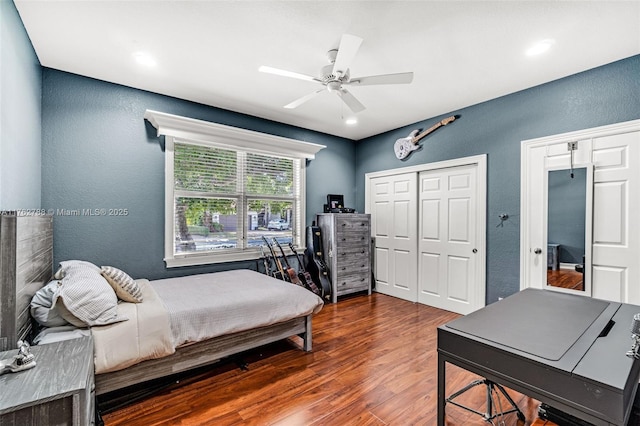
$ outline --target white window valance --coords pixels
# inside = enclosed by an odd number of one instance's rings
[[[240,148],[267,154],[275,154],[295,158],[314,159],[317,152],[327,146],[268,134],[185,117],[150,110],[146,110],[144,118],[156,128],[158,136],[171,136],[205,143],[209,142],[218,146],[227,146],[234,149]]]

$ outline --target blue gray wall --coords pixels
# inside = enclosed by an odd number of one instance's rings
[[[1,95],[0,100],[0,210],[38,209],[41,205],[41,66],[12,1],[0,0],[0,91]]]
[[[144,277],[149,279],[243,267],[254,267],[256,262],[166,269],[164,262],[164,152],[152,126],[143,120],[144,110],[149,109],[326,145],[307,166],[307,225],[313,220],[315,213],[321,212],[327,193],[343,193],[347,203],[355,203],[355,145],[352,141],[203,105],[45,68],[43,74],[42,127],[42,208],[54,210],[54,260],[83,259],[102,265],[113,265],[126,271],[136,278]],[[128,209],[128,216],[69,216],[66,210],[103,209]]]
[[[482,154],[488,154],[487,245],[487,302],[490,303],[519,290],[520,164],[520,145],[523,140],[636,119],[640,119],[640,56],[635,56],[608,65],[529,89],[436,117],[360,141],[356,149],[356,208],[364,210],[364,177],[365,173]],[[414,128],[427,128],[439,120],[453,114],[461,115],[459,119],[422,140],[423,149],[415,152],[406,162],[397,160],[393,152],[393,144],[396,139],[404,137]],[[510,218],[500,227],[498,214],[507,213]]]

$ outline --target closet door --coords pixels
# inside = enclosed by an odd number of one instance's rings
[[[372,235],[375,239],[375,246],[374,259],[376,291],[414,302],[417,302],[417,271],[415,261],[416,257],[417,223],[416,184],[417,176],[416,172],[372,178],[370,184],[370,203]]]
[[[462,314],[467,314],[477,309],[476,303],[477,271],[477,260],[478,254],[476,221],[477,213],[477,165],[468,165],[421,172],[419,176],[419,232],[418,251],[419,285],[418,302]]]
[[[638,222],[638,212],[640,208],[640,131],[594,138],[592,142],[592,160],[595,167],[594,180],[593,240],[592,255],[592,297],[635,304],[640,304],[640,266],[638,262],[640,250],[640,226]]]

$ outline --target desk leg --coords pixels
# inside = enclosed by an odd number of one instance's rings
[[[438,400],[437,411],[437,426],[444,426],[446,398],[445,393],[445,379],[446,361],[442,355],[438,354],[438,379],[437,396]]]

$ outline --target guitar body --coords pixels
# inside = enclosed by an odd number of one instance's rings
[[[322,244],[321,231],[319,227],[313,226],[307,227],[306,240],[306,244],[307,248],[305,254],[307,261],[307,265],[306,269],[310,272],[312,279],[318,287],[322,289],[322,298],[330,300],[332,290],[329,275],[329,270],[324,260],[324,252]]]
[[[406,158],[410,153],[420,148],[418,141],[440,127],[448,124],[456,119],[456,116],[451,116],[440,121],[433,126],[419,134],[417,130],[412,131],[407,137],[403,138],[397,139],[394,145],[394,151],[397,158],[401,160]]]
[[[418,144],[413,142],[413,137],[409,136],[410,137],[401,138],[395,141],[394,148],[395,154],[398,159],[403,159],[407,157],[410,153],[420,148]]]

